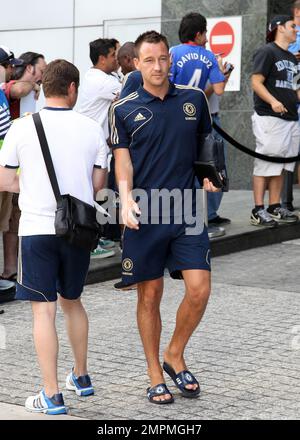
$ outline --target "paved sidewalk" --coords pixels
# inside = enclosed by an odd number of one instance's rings
[[[113,281],[89,286],[85,290],[84,301],[90,317],[90,370],[96,390],[95,396],[86,399],[77,397],[71,392],[64,392],[65,402],[70,408],[70,415],[90,419],[106,420],[121,419],[163,419],[167,420],[216,419],[300,419],[300,378],[299,374],[300,356],[299,282],[300,240],[292,242],[280,244],[216,258],[213,262],[213,291],[204,320],[194,335],[186,352],[188,366],[200,380],[202,391],[201,397],[196,400],[183,399],[168,378],[167,382],[175,395],[176,401],[174,405],[161,407],[147,403],[145,390],[148,385],[144,357],[136,325],[135,308],[136,292],[118,292],[113,290]],[[31,312],[29,304],[13,302],[1,306],[6,311],[0,318],[0,345],[4,343],[4,330],[6,334],[6,349],[0,349],[0,375],[1,379],[0,402],[22,405],[29,394],[39,391],[41,385],[31,337]],[[182,297],[183,283],[167,278],[165,293],[162,304],[162,316],[164,324],[162,347],[166,344],[174,327],[176,310]],[[65,377],[72,365],[71,355],[62,321],[62,315],[59,310],[57,320],[60,336],[59,372],[60,384],[64,386]]]
[[[3,403],[0,402],[0,420],[82,420],[82,418],[75,417],[66,415],[53,416],[49,416],[44,414],[34,414],[30,413],[25,410],[23,404],[22,406]]]

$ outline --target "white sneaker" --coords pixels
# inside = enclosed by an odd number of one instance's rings
[[[76,395],[81,396],[89,396],[94,394],[94,389],[90,379],[89,375],[82,376],[78,377],[74,376],[73,369],[72,370],[69,374],[66,379],[66,387],[68,390],[75,391]]]
[[[31,412],[38,413],[43,413],[51,415],[66,414],[67,410],[64,403],[63,396],[61,393],[54,395],[50,398],[46,396],[43,389],[38,395],[28,397],[25,403],[26,410]]]

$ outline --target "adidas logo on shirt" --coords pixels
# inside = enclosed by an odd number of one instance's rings
[[[145,116],[144,116],[140,113],[138,113],[134,120],[134,122],[143,121],[141,120],[146,120]]]

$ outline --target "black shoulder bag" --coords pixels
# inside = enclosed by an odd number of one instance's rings
[[[223,139],[211,133],[206,136],[202,136],[199,140],[199,154],[197,160],[194,164],[195,173],[202,187],[204,178],[208,178],[212,182],[215,187],[220,188],[224,192],[228,191],[229,183],[225,162],[224,149],[224,143]]]
[[[79,247],[88,251],[94,250],[98,244],[100,236],[100,226],[96,218],[96,208],[68,194],[61,195],[58,184],[51,156],[41,119],[39,113],[34,113],[33,119],[37,132],[41,148],[49,177],[56,200],[57,204],[57,209],[55,215],[55,228],[56,236],[66,239],[69,243]]]

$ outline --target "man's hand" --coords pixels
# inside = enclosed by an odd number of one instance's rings
[[[33,85],[33,90],[35,94],[34,96],[35,100],[38,100],[40,94],[41,88],[39,84],[35,83]]]
[[[300,61],[300,52],[296,52],[298,53],[293,53],[293,54],[296,58],[299,63]]]
[[[272,110],[276,113],[279,113],[283,115],[283,114],[288,112],[288,111],[284,105],[279,101],[275,99],[271,103]]]
[[[122,207],[122,212],[121,212],[123,224],[129,228],[132,229],[138,230],[139,228],[139,222],[136,217],[136,215],[141,215],[141,212],[138,205],[134,200],[131,200],[126,203],[126,205]]]
[[[209,192],[219,192],[222,190],[219,188],[215,187],[211,181],[207,178],[204,178],[203,183],[203,189]]]

